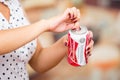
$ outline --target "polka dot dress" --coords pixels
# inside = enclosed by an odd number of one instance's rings
[[[0,55],[0,80],[29,80],[29,77],[26,69],[26,65],[31,58],[35,50],[36,44],[36,40],[35,40],[31,41],[31,42],[16,50],[9,53],[8,54]],[[29,23],[25,17],[21,6],[19,3],[19,0],[0,0],[0,2],[2,2],[6,5],[7,5],[10,10],[10,19],[8,22],[0,12],[0,30],[3,30],[15,28],[20,27],[18,26],[28,25]]]

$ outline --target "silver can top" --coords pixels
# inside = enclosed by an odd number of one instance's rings
[[[69,31],[72,32],[74,34],[78,35],[85,34],[87,32],[87,28],[84,26],[80,26],[80,28],[78,29],[73,29]]]

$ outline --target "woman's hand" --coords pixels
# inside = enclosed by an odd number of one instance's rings
[[[89,30],[91,40],[90,41],[90,42],[86,48],[86,54],[89,56],[91,56],[91,52],[93,48],[94,42],[92,38],[93,38],[93,33],[90,31]]]
[[[90,38],[90,42],[87,46],[86,49],[86,53],[88,57],[91,56],[92,49],[93,49],[94,42],[92,38],[93,38],[93,34],[90,30],[89,32],[90,36],[91,40]],[[64,36],[64,40],[65,46],[69,47],[68,46],[68,36],[66,35]]]
[[[74,7],[73,8],[69,8],[65,10],[65,12],[61,15],[48,20],[49,27],[49,31],[56,32],[62,32],[76,27],[75,24],[78,23],[78,22],[80,18],[80,11]]]

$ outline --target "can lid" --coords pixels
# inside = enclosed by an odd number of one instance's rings
[[[80,26],[80,28],[78,29],[73,29],[69,31],[72,32],[74,34],[79,34],[77,35],[84,34],[87,32],[87,28],[84,26]]]

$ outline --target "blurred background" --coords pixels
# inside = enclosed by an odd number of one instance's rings
[[[66,56],[65,57],[59,64],[47,72],[43,74],[36,73],[28,64],[28,69],[30,76],[30,80],[120,80],[120,34],[120,0],[22,0],[23,8],[24,6],[27,16],[31,23],[33,23],[41,19],[46,19],[59,14],[63,12],[66,8],[74,6],[80,9],[81,15],[81,17],[80,24],[83,25],[87,26],[89,30],[93,31],[94,38],[93,36],[93,38],[95,42],[94,47],[92,52],[92,56],[90,56],[89,61],[89,62],[86,66],[80,67],[75,67],[70,65],[67,61]],[[39,39],[41,43],[44,47],[50,46],[52,44],[62,36],[66,34],[68,32],[60,33],[56,33],[46,32],[42,34],[41,34],[39,38]]]

